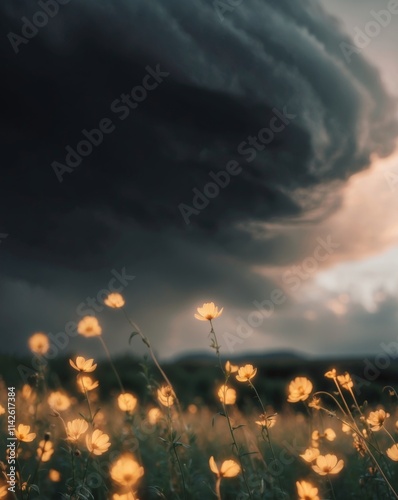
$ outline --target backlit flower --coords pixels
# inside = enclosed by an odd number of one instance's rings
[[[38,354],[43,355],[48,351],[50,347],[50,343],[48,338],[46,334],[39,332],[34,334],[30,337],[28,341],[29,347],[31,351]]]
[[[134,459],[133,455],[127,453],[120,456],[112,465],[110,469],[110,476],[114,482],[121,486],[130,488],[137,483],[140,478],[144,475],[144,468]]]
[[[386,450],[386,452],[389,458],[394,461],[398,461],[398,445],[396,444],[394,444],[394,445]]]
[[[49,406],[54,410],[59,411],[63,411],[67,410],[70,406],[70,401],[68,397],[66,395],[59,391],[55,391],[50,394],[47,401]]]
[[[297,481],[296,484],[298,496],[298,500],[319,500],[318,492],[318,488],[314,487],[311,483],[304,481]]]
[[[157,394],[159,402],[163,405],[167,407],[171,407],[174,403],[174,394],[172,389],[170,386],[166,385],[167,386],[163,386],[157,390]]]
[[[58,482],[61,480],[61,476],[60,472],[54,469],[50,469],[49,474],[49,479],[53,482]]]
[[[24,384],[21,391],[22,398],[28,401],[32,401],[36,398],[36,394],[32,387],[28,384]]]
[[[273,427],[276,423],[276,415],[273,415],[267,416],[263,414],[261,416],[260,414],[260,419],[259,421],[255,421],[255,423],[263,428],[269,429]]]
[[[308,404],[309,407],[319,410],[320,408],[321,401],[320,398],[316,397],[313,397],[311,401]]]
[[[30,433],[30,427],[29,425],[19,424],[16,430],[15,431],[15,435],[18,440],[24,442],[32,442],[36,437],[36,433]]]
[[[340,459],[339,461],[336,455],[328,454],[324,456],[322,455],[318,456],[316,460],[316,464],[312,466],[313,470],[320,475],[336,474],[340,472],[344,466],[344,461]]]
[[[349,374],[347,373],[343,374],[345,375],[341,375],[337,376],[337,379],[341,386],[346,389],[348,390],[352,388],[353,387],[353,383],[351,378]]]
[[[5,411],[4,407],[0,404],[0,415],[2,415],[6,412]]]
[[[311,435],[313,441],[317,441],[321,439],[325,439],[329,441],[334,441],[336,437],[336,434],[334,430],[330,428],[328,428],[322,433],[321,434],[318,430],[314,430],[312,433],[312,437]]]
[[[95,455],[101,455],[107,451],[111,445],[109,441],[109,436],[98,429],[93,431],[92,436],[88,435],[86,437],[86,445],[88,450]]]
[[[160,408],[153,408],[148,411],[148,420],[151,425],[155,425],[159,420],[162,416],[162,412],[158,409]]]
[[[53,454],[54,452],[53,444],[49,441],[42,440],[39,442],[39,446],[37,450],[37,454],[39,459],[41,459],[41,462],[48,462]]]
[[[336,369],[333,368],[333,369],[325,373],[325,377],[333,379],[336,379],[337,377],[337,373]]]
[[[92,372],[96,369],[97,365],[93,363],[95,359],[87,359],[87,361],[84,357],[80,356],[77,356],[76,361],[75,363],[71,358],[69,361],[70,365],[76,370],[80,372],[88,373]]]
[[[236,375],[236,379],[241,382],[246,382],[250,380],[255,376],[257,372],[257,368],[255,368],[250,364],[246,364],[244,367],[240,367],[238,371],[238,375]]]
[[[218,396],[221,402],[227,405],[231,405],[235,404],[237,395],[235,389],[229,387],[225,385],[222,385],[219,390],[218,392]]]
[[[315,460],[320,454],[320,452],[318,448],[316,448],[312,447],[305,450],[304,454],[301,454],[300,457],[304,460],[309,463]]]
[[[133,412],[136,407],[137,403],[137,399],[133,394],[127,393],[123,393],[118,396],[118,405],[120,409],[121,410],[125,412]]]
[[[120,308],[124,306],[125,305],[125,301],[122,295],[118,293],[112,293],[108,295],[108,296],[104,301],[105,305],[112,308]]]
[[[305,401],[309,396],[312,391],[313,387],[312,382],[308,378],[304,377],[297,377],[292,381],[290,382],[289,387],[289,391],[288,402],[295,403],[301,401]]]
[[[370,413],[366,421],[370,426],[372,431],[379,431],[383,426],[385,421],[390,415],[391,414],[387,413],[382,409],[374,411]]]
[[[0,499],[6,498],[8,494],[8,490],[7,485],[2,485],[4,486],[0,486]]]
[[[80,391],[84,393],[87,391],[87,392],[91,391],[95,389],[99,386],[99,382],[95,380],[91,377],[87,375],[83,376],[78,376],[77,381],[78,386]]]
[[[74,442],[77,442],[81,435],[85,433],[86,432],[88,428],[88,424],[85,420],[81,419],[74,419],[74,420],[67,422],[67,439]]]
[[[78,333],[86,337],[100,336],[102,333],[102,329],[98,322],[97,318],[93,316],[85,316],[78,324],[77,329]]]
[[[112,497],[112,500],[139,500],[135,495],[133,492],[128,492],[126,493],[119,493],[121,494],[114,493]]]
[[[231,361],[227,361],[225,365],[225,370],[227,374],[231,374],[237,372],[239,368],[237,365],[234,365],[229,362]]]
[[[223,462],[219,470],[213,456],[212,455],[209,460],[209,464],[211,471],[215,474],[220,478],[231,478],[237,476],[241,471],[240,466],[233,460],[227,460]]]
[[[222,307],[219,311],[217,306],[215,306],[214,302],[209,302],[211,303],[204,303],[202,307],[197,307],[198,314],[195,313],[195,318],[202,321],[206,321],[209,320],[209,321],[218,317],[222,314],[223,310],[223,308]]]

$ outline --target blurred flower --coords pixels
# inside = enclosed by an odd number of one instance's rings
[[[302,459],[309,463],[315,460],[320,454],[320,452],[318,448],[316,448],[312,447],[305,450],[304,454],[301,454],[300,457],[304,458]]]
[[[192,414],[196,414],[198,411],[198,407],[194,404],[189,404],[187,408],[188,412]]]
[[[239,368],[237,365],[233,365],[229,362],[231,361],[227,361],[225,365],[225,370],[227,374],[231,374],[237,372]]]
[[[398,445],[396,444],[394,444],[394,445],[386,450],[386,452],[389,458],[394,461],[398,461]]]
[[[74,442],[77,442],[81,435],[85,433],[86,432],[88,428],[88,424],[85,420],[81,419],[74,419],[74,420],[67,422],[67,439]]]
[[[97,318],[93,316],[85,316],[78,324],[77,331],[78,329],[78,333],[86,337],[100,336],[102,332],[102,329],[98,322]]]
[[[385,421],[390,415],[391,414],[385,412],[385,411],[381,409],[370,413],[366,421],[370,426],[372,431],[379,431],[383,426]]]
[[[118,396],[118,405],[120,409],[121,410],[125,412],[133,412],[136,407],[137,403],[137,399],[133,394],[127,393],[123,393]]]
[[[48,462],[53,454],[54,453],[53,444],[49,441],[42,440],[39,442],[39,446],[37,450],[37,454],[39,459],[41,459],[41,462]]]
[[[77,381],[78,386],[80,391],[84,393],[84,392],[88,391],[87,392],[91,391],[95,389],[99,386],[99,382],[93,379],[89,376],[87,375],[85,376],[78,376]]]
[[[170,386],[166,385],[167,386],[163,386],[157,390],[157,394],[159,402],[163,405],[167,407],[171,407],[174,403],[174,394],[172,389]]]
[[[70,399],[66,395],[59,391],[55,391],[50,394],[47,401],[49,406],[54,410],[59,411],[63,411],[67,410],[70,406]]]
[[[162,412],[158,409],[160,408],[153,408],[148,411],[148,420],[151,425],[155,425],[162,416]]]
[[[347,434],[351,433],[352,431],[351,427],[348,424],[344,423],[342,425],[342,431]]]
[[[70,365],[76,370],[80,372],[88,373],[92,372],[96,369],[97,365],[98,364],[93,364],[94,359],[90,359],[86,360],[85,358],[81,356],[77,356],[76,361],[75,363],[71,358],[69,361]]]
[[[244,367],[240,367],[238,371],[238,375],[236,375],[236,379],[241,382],[246,382],[250,380],[255,376],[257,372],[257,368],[255,368],[250,364],[246,364]]]
[[[5,411],[4,407],[0,404],[0,415],[2,415],[6,412]]]
[[[336,434],[334,430],[330,428],[328,428],[322,433],[321,433],[317,430],[313,431],[312,434],[312,439],[313,441],[317,441],[324,438],[325,439],[329,441],[334,441],[336,437]]]
[[[120,308],[124,306],[125,305],[125,301],[122,295],[118,293],[112,293],[108,295],[108,296],[104,301],[105,305],[112,308]]]
[[[333,369],[325,373],[325,377],[335,379],[337,378],[337,373],[336,369],[333,368]]]
[[[337,376],[337,379],[341,386],[346,389],[348,390],[352,388],[353,387],[353,383],[351,378],[349,374],[347,373],[343,374],[345,375],[341,375]]]
[[[34,334],[29,338],[28,343],[29,347],[31,351],[38,354],[43,355],[48,351],[50,347],[50,343],[48,338],[46,334],[39,332]]]
[[[241,471],[240,466],[233,460],[227,460],[223,462],[219,470],[213,456],[211,456],[209,460],[209,464],[211,471],[215,474],[220,478],[229,478],[237,476]]]
[[[60,472],[54,469],[50,469],[49,474],[49,479],[53,482],[58,482],[61,480],[61,476]]]
[[[227,405],[231,405],[235,404],[237,395],[235,389],[231,388],[226,385],[222,385],[219,390],[218,392],[218,396],[221,402]]]
[[[308,404],[309,407],[319,410],[320,408],[321,399],[317,397],[313,397],[311,401]]]
[[[118,493],[113,494],[112,499],[113,500],[139,500],[135,495],[133,492],[129,492],[125,493],[117,494]]]
[[[316,465],[313,465],[312,468],[314,471],[320,475],[335,474],[340,472],[344,466],[344,460],[338,460],[337,456],[330,454],[323,456],[321,455],[317,457],[316,461]]]
[[[88,450],[95,455],[101,455],[107,451],[111,445],[109,441],[109,436],[98,429],[95,429],[90,437],[88,434],[86,437],[86,445]]]
[[[29,425],[19,424],[16,430],[15,431],[15,435],[18,440],[24,442],[29,442],[33,441],[36,437],[36,433],[30,433],[30,427]]]
[[[319,500],[318,492],[318,488],[314,487],[311,483],[304,481],[297,481],[296,484],[298,495],[298,500]]]
[[[131,454],[126,453],[120,456],[112,465],[110,469],[110,475],[113,481],[121,486],[130,488],[137,483],[140,478],[144,475],[144,468],[141,466],[139,464]]]
[[[263,414],[259,416],[261,420],[257,421],[255,421],[255,423],[263,428],[269,429],[273,427],[276,423],[276,415],[267,416]]]
[[[308,378],[304,377],[297,377],[292,381],[290,382],[289,387],[289,392],[288,401],[293,403],[301,401],[305,401],[309,396],[312,391],[313,387],[312,382]]]
[[[36,398],[36,394],[32,387],[28,384],[24,384],[21,391],[22,398],[26,400],[33,400]]]
[[[199,320],[204,321],[215,319],[221,315],[223,311],[223,307],[219,311],[217,306],[215,306],[214,302],[209,302],[211,303],[204,303],[202,307],[198,307],[197,310],[199,314],[195,313],[194,317]]]
[[[8,494],[8,490],[7,485],[3,485],[5,486],[0,486],[0,499],[6,498]]]

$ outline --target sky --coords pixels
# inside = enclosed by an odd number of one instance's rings
[[[0,193],[0,332],[2,353],[24,354],[29,335],[40,330],[66,342],[59,352],[100,353],[98,342],[65,334],[69,324],[95,313],[113,354],[145,352],[138,339],[127,345],[131,328],[120,311],[107,309],[101,304],[108,288],[116,285],[126,299],[126,312],[150,339],[161,359],[172,359],[189,352],[209,352],[208,325],[193,319],[197,307],[212,300],[225,310],[215,324],[224,355],[287,350],[318,357],[368,355],[380,352],[380,344],[397,340],[398,164],[397,63],[396,59],[398,8],[393,1],[309,0],[303,2],[246,0],[224,8],[208,0],[62,2],[44,17],[41,5],[27,1],[2,3],[0,49],[6,71],[2,80],[3,112],[0,118],[3,142]]]

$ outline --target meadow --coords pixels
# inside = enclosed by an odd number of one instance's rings
[[[277,362],[261,356],[249,359],[225,357],[217,337],[217,317],[226,313],[211,302],[197,308],[194,320],[203,321],[205,343],[210,338],[209,357],[184,359],[171,365],[160,364],[150,340],[128,316],[121,294],[111,294],[104,302],[109,308],[122,309],[133,330],[130,342],[142,341],[149,352],[141,360],[126,356],[116,360],[112,359],[98,318],[87,316],[78,325],[78,333],[102,344],[106,359],[85,358],[78,354],[49,361],[45,357],[51,344],[46,334],[37,331],[27,342],[36,361],[36,369],[27,371],[23,380],[17,376],[17,367],[29,362],[2,356],[0,368],[0,499],[96,499],[100,500],[191,499],[276,499],[318,500],[323,499],[398,499],[398,433],[397,394],[394,387],[397,374],[393,363],[372,377],[362,361],[332,363],[325,361],[309,362],[293,357]]]

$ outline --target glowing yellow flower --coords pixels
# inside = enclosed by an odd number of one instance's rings
[[[3,485],[5,486],[0,486],[0,499],[7,498],[8,492],[8,490],[7,485]]]
[[[125,305],[125,301],[122,295],[118,293],[112,293],[108,295],[108,296],[104,301],[105,305],[106,305],[111,308],[120,308],[124,306]]]
[[[320,398],[316,397],[313,397],[311,401],[308,404],[309,407],[319,410],[320,408],[321,401]]]
[[[213,456],[212,455],[209,460],[209,464],[211,471],[215,474],[220,478],[231,478],[237,476],[241,471],[240,466],[233,460],[227,460],[223,462],[219,470]]]
[[[314,471],[320,475],[335,474],[340,472],[344,466],[344,460],[338,460],[337,456],[330,454],[324,455],[326,456],[321,455],[317,457],[316,461],[316,465],[313,465],[312,468]]]
[[[301,401],[305,401],[309,396],[312,391],[313,387],[312,382],[308,378],[304,377],[297,377],[292,381],[290,382],[289,387],[289,391],[288,402],[295,403]]]
[[[351,433],[352,431],[352,429],[348,424],[344,423],[342,425],[342,431],[347,434]]]
[[[385,420],[391,415],[383,410],[381,409],[370,413],[366,421],[370,426],[372,431],[379,431],[384,425]]]
[[[246,364],[244,367],[240,367],[238,371],[238,375],[236,375],[236,379],[241,382],[246,382],[250,380],[255,376],[257,372],[257,368],[255,368],[250,364]]]
[[[347,373],[343,374],[345,375],[341,375],[337,376],[337,379],[341,386],[346,389],[348,390],[352,388],[353,387],[353,383],[349,374]]]
[[[162,412],[158,409],[160,408],[153,408],[148,411],[148,420],[151,425],[155,425],[159,420],[162,416]]]
[[[334,430],[330,428],[328,428],[322,433],[320,433],[320,432],[316,430],[312,432],[312,440],[317,441],[320,439],[325,439],[329,441],[334,441],[336,437],[336,434]]]
[[[121,410],[125,412],[133,412],[136,407],[138,399],[133,394],[127,393],[123,393],[118,396],[118,405],[120,409]]]
[[[0,415],[2,415],[6,412],[5,411],[4,407],[0,404]]]
[[[318,488],[314,487],[311,483],[304,481],[297,481],[296,484],[298,495],[298,500],[319,500],[318,492]]]
[[[167,407],[171,407],[174,403],[174,395],[173,391],[171,387],[166,385],[157,390],[158,401],[163,405]]]
[[[218,396],[221,402],[227,405],[231,405],[235,404],[237,395],[235,389],[229,387],[225,385],[222,385],[219,390],[218,392]]]
[[[304,458],[302,459],[309,463],[317,459],[317,458],[320,454],[320,452],[318,448],[316,448],[312,447],[305,450],[304,454],[301,454],[300,457]]]
[[[58,482],[61,480],[61,476],[60,472],[54,469],[50,469],[49,474],[49,479],[53,482]]]
[[[81,356],[77,356],[76,361],[75,363],[71,358],[69,361],[70,365],[76,370],[80,372],[88,373],[92,372],[96,369],[97,365],[93,363],[95,359],[90,359],[86,360],[85,358]]]
[[[55,391],[50,394],[47,401],[49,406],[54,410],[59,411],[63,411],[67,410],[70,406],[70,399],[66,395],[59,391]]]
[[[48,462],[53,454],[54,453],[53,444],[49,441],[42,440],[39,442],[39,446],[37,450],[37,454],[39,459],[41,459],[41,462]]]
[[[95,389],[99,386],[99,382],[95,380],[93,380],[91,376],[85,375],[87,376],[78,376],[77,381],[78,386],[80,391],[84,393],[84,392],[88,391],[87,392],[91,391]]]
[[[273,415],[267,416],[263,414],[259,416],[261,420],[257,421],[255,421],[255,423],[263,428],[269,429],[273,427],[276,423],[276,415]]]
[[[234,365],[229,362],[231,361],[227,361],[225,365],[225,370],[227,374],[231,374],[237,372],[239,368],[237,365]]]
[[[93,316],[85,316],[78,324],[77,329],[78,333],[86,337],[100,336],[102,333],[102,329],[98,322],[97,318]]]
[[[50,343],[48,338],[46,334],[39,332],[34,334],[30,337],[28,341],[29,347],[31,351],[38,354],[43,355],[48,351],[50,347]]]
[[[92,436],[88,435],[86,437],[86,445],[88,450],[95,455],[101,455],[107,451],[111,445],[109,441],[109,436],[98,429],[93,431]]]
[[[120,456],[113,464],[110,469],[110,476],[114,482],[121,486],[130,488],[137,483],[140,478],[144,475],[144,468],[141,466],[139,464],[131,454],[127,453]]]
[[[32,442],[36,437],[36,433],[30,433],[30,427],[29,425],[19,424],[16,430],[15,431],[15,435],[18,440],[24,442]]]
[[[125,493],[117,494],[118,493],[113,494],[112,499],[113,500],[139,500],[135,495],[133,492],[129,492]]]
[[[81,435],[85,433],[86,432],[88,428],[88,424],[85,420],[81,419],[74,419],[74,420],[67,422],[67,439],[74,442],[77,442]]]
[[[22,398],[28,401],[28,400],[32,400],[32,401],[36,398],[36,394],[33,389],[29,384],[24,384],[21,391]]]
[[[325,373],[325,377],[333,379],[336,379],[337,377],[337,373],[336,369],[333,368],[333,369]]]
[[[394,444],[394,445],[386,450],[386,452],[389,458],[394,461],[398,461],[398,445],[396,444]]]
[[[215,319],[221,315],[223,311],[223,307],[219,311],[217,306],[215,306],[214,302],[209,302],[211,303],[204,303],[202,307],[198,307],[197,310],[199,314],[195,313],[194,317],[199,320],[204,321]]]

